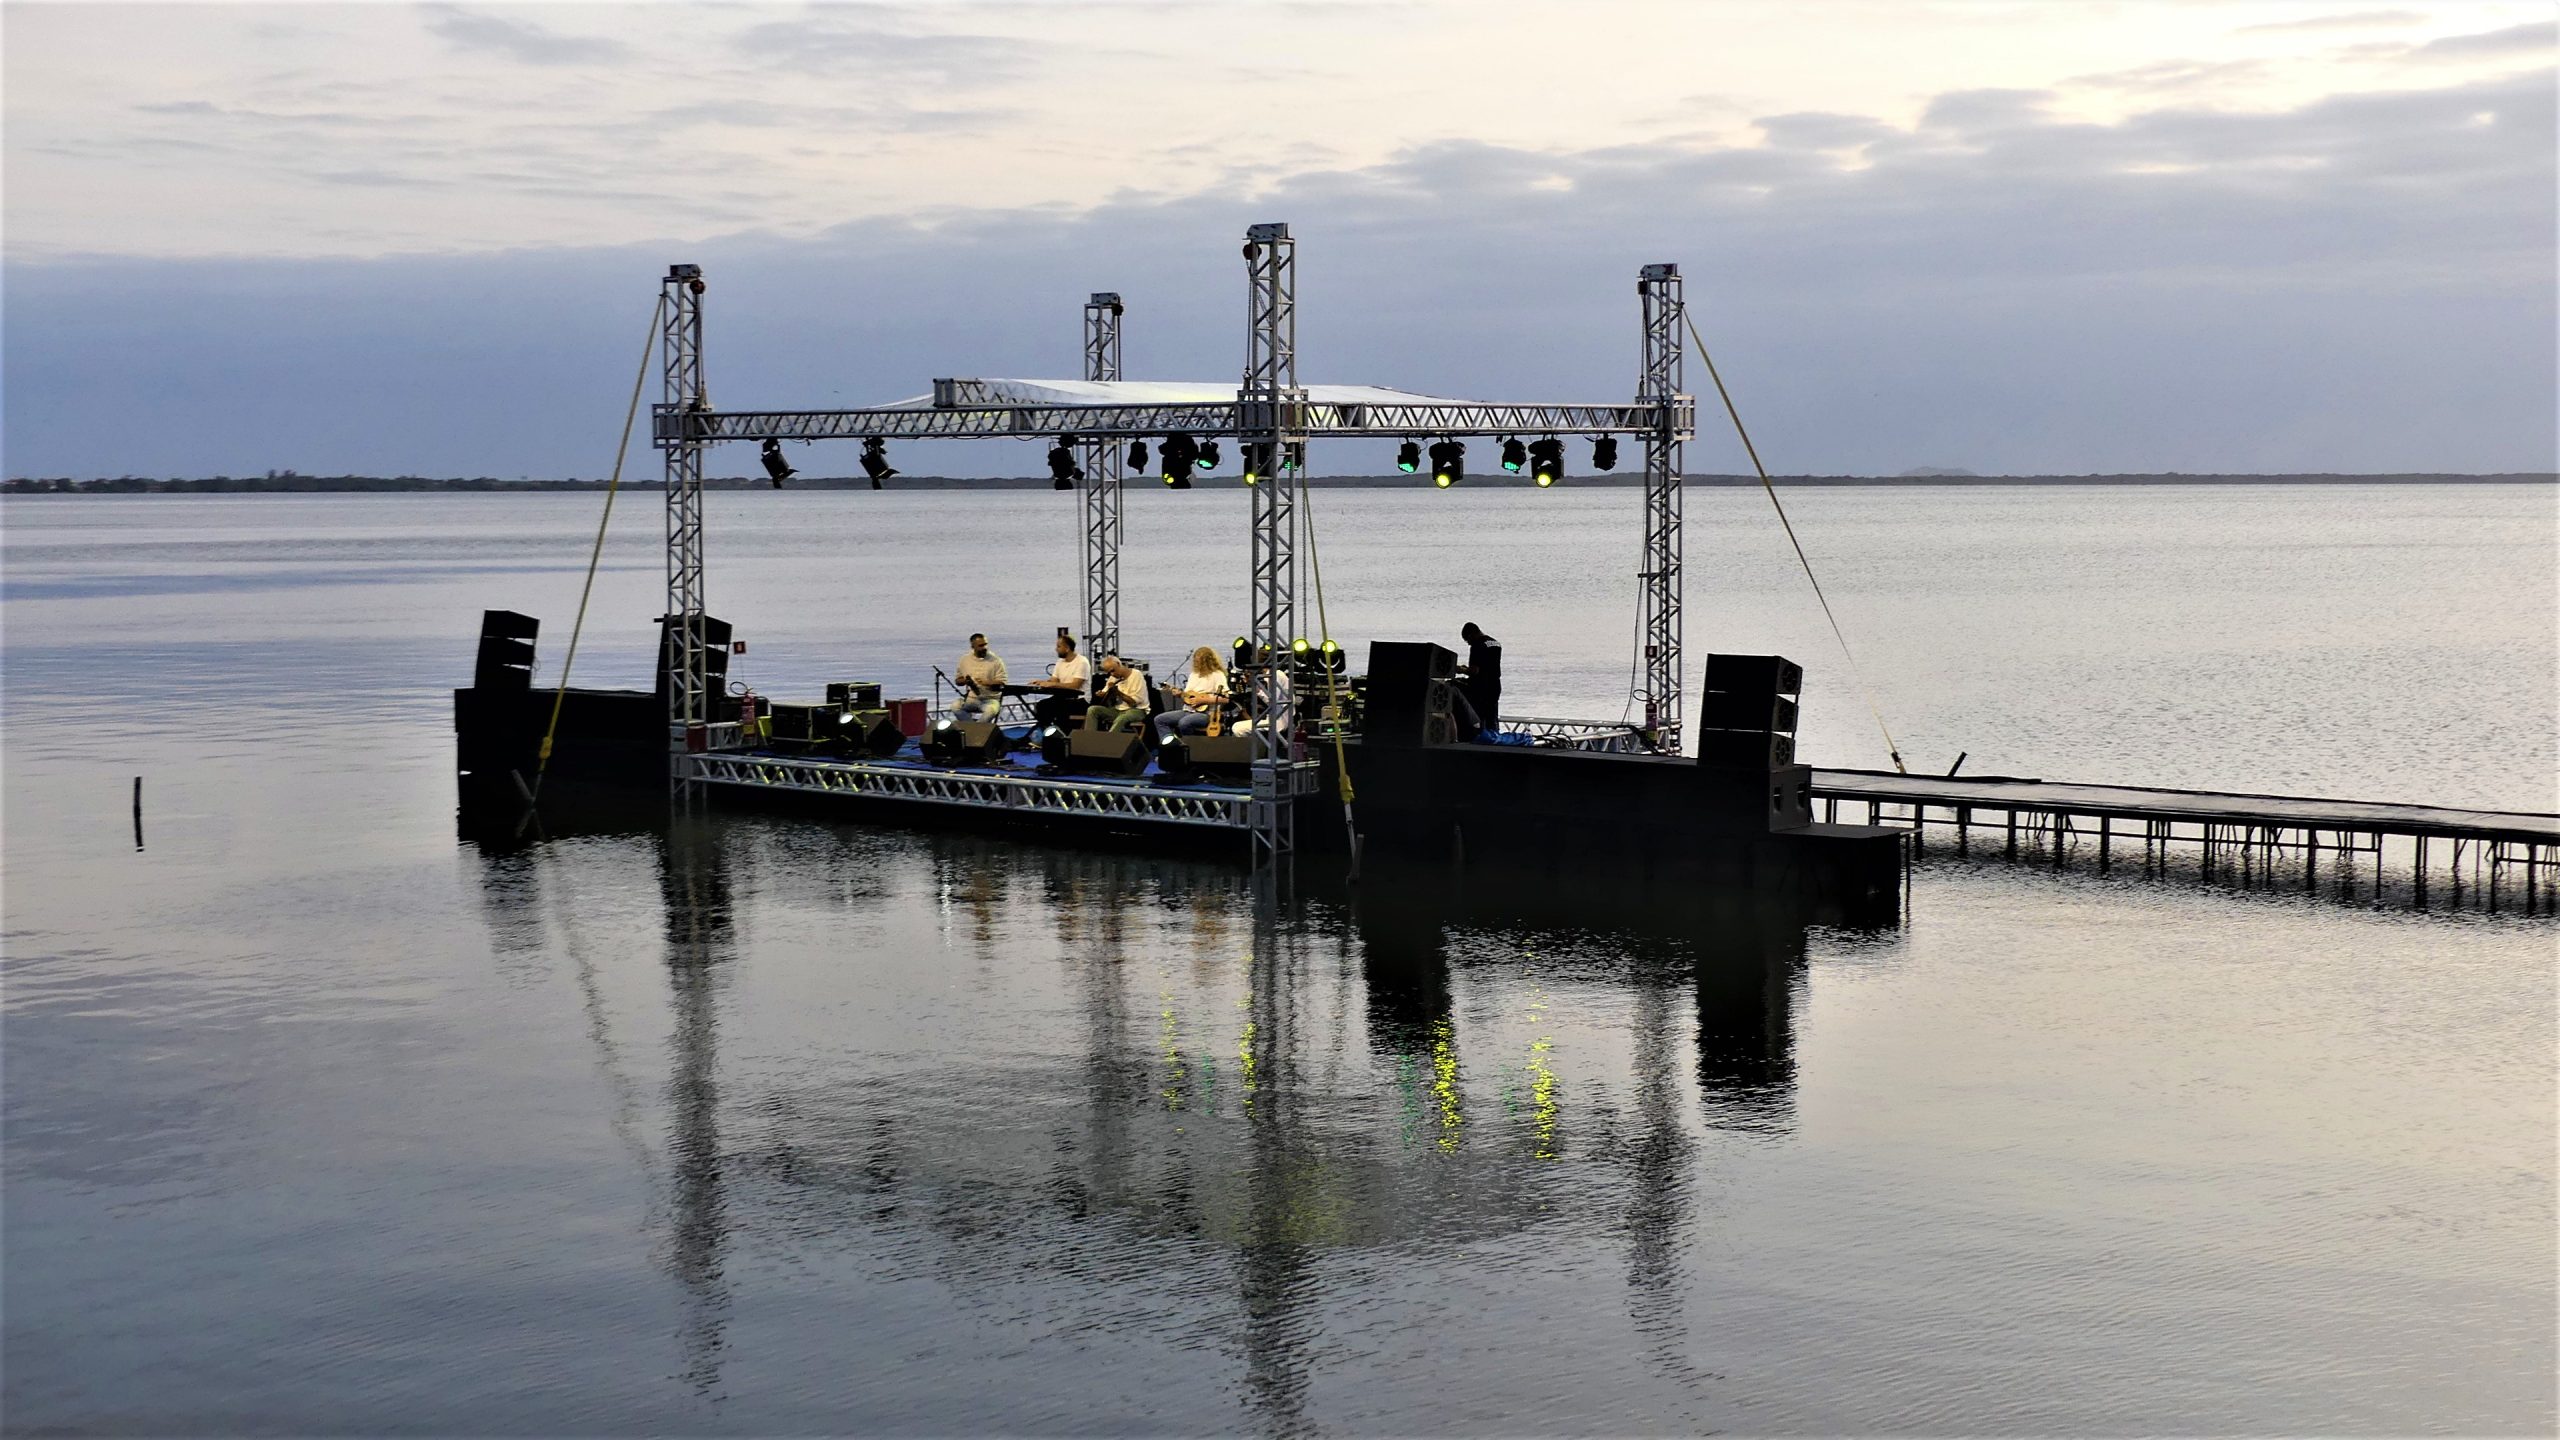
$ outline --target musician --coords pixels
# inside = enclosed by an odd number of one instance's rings
[[[1093,701],[1088,714],[1088,727],[1111,731],[1124,729],[1144,719],[1149,709],[1145,677],[1114,653],[1103,656],[1102,668],[1105,679],[1100,695]],[[1092,719],[1101,717],[1097,726]]]
[[[1033,687],[1050,693],[1033,705],[1034,726],[1053,724],[1066,728],[1080,721],[1090,704],[1084,693],[1091,679],[1091,665],[1077,652],[1076,641],[1062,629],[1055,641],[1057,658],[1044,679],[1033,682]]]
[[[969,648],[955,667],[956,684],[960,692],[954,709],[963,721],[992,721],[998,717],[1007,676],[1005,662],[991,650],[983,632],[969,636]]]
[[[1229,678],[1215,651],[1203,645],[1195,650],[1190,659],[1187,673],[1179,680],[1182,708],[1157,715],[1154,722],[1159,744],[1175,735],[1205,733],[1212,717],[1228,703],[1231,690]]]
[[[1462,625],[1461,637],[1467,647],[1467,660],[1459,669],[1458,690],[1466,705],[1458,714],[1462,739],[1475,739],[1479,733],[1498,727],[1500,710],[1502,650],[1499,641],[1483,632],[1474,622]]]

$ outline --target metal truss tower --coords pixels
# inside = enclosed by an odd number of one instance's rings
[[[1251,827],[1256,866],[1288,856],[1294,848],[1292,816],[1296,773],[1291,764],[1295,701],[1285,676],[1295,624],[1295,510],[1304,466],[1290,467],[1285,460],[1305,439],[1305,392],[1297,385],[1294,242],[1285,223],[1250,226],[1243,251],[1249,274],[1247,354],[1239,395],[1239,439],[1249,459],[1257,445],[1268,445],[1269,469],[1252,487],[1251,577],[1252,609],[1247,635],[1257,648],[1251,665],[1259,731],[1269,747],[1253,765]]]
[[[679,787],[686,783],[682,756],[697,744],[712,711],[706,688],[703,499],[703,442],[696,419],[708,406],[702,367],[702,273],[699,265],[674,264],[662,283],[661,323],[662,398],[653,430],[664,453],[667,563],[667,631],[661,645],[674,647],[667,691],[672,775]]]
[[[1104,654],[1116,652],[1120,645],[1120,596],[1119,573],[1125,476],[1125,450],[1111,440],[1085,440],[1081,464],[1085,472],[1083,518],[1084,654],[1096,666]],[[1121,342],[1123,305],[1117,292],[1093,292],[1084,309],[1084,379],[1114,382],[1122,378]]]
[[[1635,699],[1642,706],[1644,726],[1662,751],[1678,753],[1683,734],[1682,667],[1682,443],[1690,433],[1681,421],[1692,412],[1683,388],[1684,287],[1676,264],[1644,265],[1638,285],[1643,321],[1642,370],[1636,400],[1655,407],[1655,427],[1644,435],[1644,537],[1639,606],[1644,661]]]

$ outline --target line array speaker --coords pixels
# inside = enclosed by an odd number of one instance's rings
[[[473,688],[493,692],[504,691],[529,692],[539,624],[537,618],[506,610],[485,610],[475,663]]]

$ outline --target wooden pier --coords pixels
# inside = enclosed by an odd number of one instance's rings
[[[2005,858],[2036,857],[2063,866],[2076,848],[2092,848],[2100,871],[2111,869],[2120,846],[2149,869],[2164,866],[2172,846],[2197,852],[2202,876],[2274,884],[2278,860],[2294,857],[2303,889],[2319,889],[2326,855],[2332,884],[2345,893],[2383,895],[2388,861],[2402,866],[2413,903],[2425,904],[2432,879],[2444,878],[2458,902],[2467,888],[2496,909],[2503,891],[2519,892],[2527,913],[2560,907],[2560,815],[2288,796],[2070,783],[2001,776],[1947,777],[1819,768],[1813,771],[1813,798],[1835,822],[1844,806],[1866,805],[1866,823],[1907,825],[1919,851],[1932,827],[1952,833],[1958,854],[1995,842]],[[2358,876],[2358,859],[2369,861],[2370,875]]]

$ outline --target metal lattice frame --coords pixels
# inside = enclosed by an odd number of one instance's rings
[[[1682,443],[1691,431],[1677,416],[1693,413],[1683,393],[1683,288],[1676,264],[1645,265],[1638,281],[1644,331],[1638,401],[1653,408],[1656,426],[1644,435],[1644,548],[1639,574],[1643,664],[1635,698],[1646,728],[1665,752],[1679,752],[1683,728],[1681,681],[1682,603]]]
[[[662,282],[662,400],[653,413],[659,438],[665,458],[667,617],[676,654],[668,678],[668,718],[671,750],[681,756],[690,739],[709,720],[704,625],[703,439],[683,419],[700,416],[708,407],[702,364],[702,275],[699,265],[675,264]],[[678,766],[670,776],[680,784],[686,773]]]
[[[1294,242],[1285,223],[1250,226],[1244,251],[1249,277],[1247,353],[1238,400],[1238,437],[1248,447],[1268,444],[1272,471],[1253,486],[1251,546],[1251,613],[1246,635],[1257,646],[1252,671],[1257,733],[1264,737],[1263,754],[1253,764],[1252,832],[1256,865],[1285,856],[1293,850],[1294,776],[1287,751],[1295,732],[1293,692],[1284,679],[1295,622],[1295,513],[1301,474],[1281,459],[1305,436],[1305,397],[1297,382]]]
[[[1254,803],[1243,790],[1166,789],[1132,784],[939,771],[861,762],[728,754],[689,756],[688,772],[705,783],[1043,814],[1077,815],[1235,831],[1247,828]]]
[[[1125,450],[1115,442],[1088,439],[1082,446],[1084,506],[1083,544],[1084,608],[1084,652],[1091,664],[1120,649],[1120,587],[1119,574],[1125,477]],[[1084,379],[1113,382],[1122,378],[1121,343],[1123,306],[1117,292],[1094,292],[1084,308]]]
[[[955,403],[941,407],[727,412],[690,417],[689,432],[699,442],[852,439],[1038,438],[1069,434],[1090,438],[1149,439],[1178,433],[1204,437],[1245,436],[1251,427],[1243,405],[1224,401],[1097,405],[989,403],[969,399],[974,381],[951,382]],[[1505,436],[1542,433],[1649,436],[1668,426],[1685,434],[1694,426],[1694,402],[1680,395],[1667,413],[1654,404],[1337,403],[1305,401],[1304,396],[1294,424],[1302,436],[1388,440],[1426,436]],[[682,422],[671,413],[658,416],[658,441],[678,439]]]
[[[1507,732],[1526,733],[1538,747],[1626,754],[1649,754],[1655,751],[1636,727],[1622,721],[1507,715],[1499,718],[1499,728]]]

